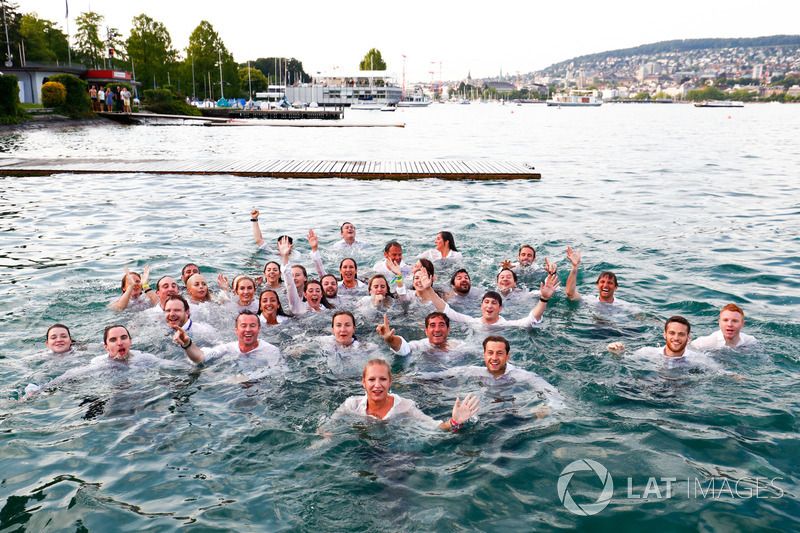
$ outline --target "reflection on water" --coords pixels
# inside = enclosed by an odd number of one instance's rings
[[[736,521],[741,530],[796,530],[800,509],[793,493],[800,398],[796,390],[800,332],[796,326],[798,235],[795,171],[800,165],[800,110],[792,106],[748,106],[735,115],[699,114],[690,106],[604,106],[597,110],[549,110],[541,106],[434,106],[392,115],[407,128],[370,129],[143,127],[105,126],[30,130],[0,138],[0,149],[12,157],[189,157],[386,159],[463,158],[512,159],[532,162],[543,175],[541,182],[378,182],[250,179],[230,176],[70,175],[4,178],[0,182],[0,270],[0,360],[0,452],[3,528],[106,530],[110,519],[126,530],[181,527],[337,530],[449,530],[456,521],[468,530],[592,528],[595,522],[569,513],[558,499],[556,484],[563,468],[578,458],[592,458],[607,467],[617,487],[612,502],[599,516],[608,529],[638,524],[672,530]],[[611,316],[589,306],[567,302],[563,290],[553,297],[540,330],[508,331],[514,364],[538,373],[559,388],[568,407],[561,415],[535,419],[539,399],[516,389],[493,391],[468,378],[420,382],[397,357],[393,389],[438,420],[448,417],[455,397],[478,391],[484,410],[464,432],[455,435],[381,423],[340,423],[326,442],[315,433],[347,397],[363,393],[358,380],[334,376],[310,339],[329,334],[329,317],[302,319],[304,326],[262,331],[262,338],[294,353],[287,375],[231,384],[234,365],[156,369],[120,379],[78,379],[22,405],[12,401],[37,369],[51,377],[102,352],[102,328],[115,321],[135,325],[134,347],[177,362],[185,360],[166,332],[108,310],[127,265],[138,271],[150,263],[154,280],[193,261],[211,281],[217,272],[259,274],[268,258],[253,245],[248,212],[257,206],[267,242],[287,232],[304,253],[308,228],[320,235],[322,250],[339,238],[339,226],[347,219],[372,246],[354,255],[365,279],[389,238],[401,240],[406,260],[432,247],[437,231],[452,231],[477,293],[493,287],[499,260],[513,259],[520,244],[533,244],[539,261],[557,261],[562,284],[570,268],[563,254],[567,245],[583,249],[579,286],[588,295],[599,272],[612,269],[620,278],[619,296],[643,310],[634,316]],[[663,343],[663,317],[687,315],[697,336],[713,331],[719,307],[730,300],[747,311],[747,330],[763,343],[753,354],[720,354],[714,358],[731,375],[645,367],[629,356],[608,356],[604,345],[622,339],[631,349]],[[769,499],[643,501],[626,498],[625,478],[719,476],[781,478],[787,496]],[[76,361],[40,368],[23,359],[43,351],[45,329],[55,321],[69,324],[74,338],[86,344]],[[393,327],[407,339],[422,338],[422,312],[398,308],[389,316]],[[465,362],[480,365],[483,334],[454,323],[450,335],[471,347]],[[378,316],[358,315],[356,336],[390,355],[375,332]],[[515,319],[530,311],[531,299],[507,302],[502,314]],[[442,288],[459,265],[436,265]],[[227,342],[234,335],[227,317],[213,321]],[[341,256],[324,251],[326,266],[333,271]],[[538,289],[538,277],[521,279],[525,289]],[[478,315],[478,300],[466,303],[464,311]]]

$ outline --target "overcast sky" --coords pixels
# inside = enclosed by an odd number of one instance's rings
[[[295,2],[236,2],[168,0],[108,1],[69,0],[70,32],[75,34],[75,19],[81,12],[93,10],[105,17],[106,25],[118,28],[127,38],[133,16],[144,13],[167,26],[175,48],[184,49],[193,30],[203,20],[209,21],[238,62],[264,57],[294,57],[302,61],[306,72],[331,71],[334,66],[344,70],[357,70],[359,62],[371,47],[379,48],[390,71],[402,76],[404,54],[406,58],[406,80],[430,82],[432,76],[439,80],[440,62],[443,80],[464,79],[469,71],[475,77],[540,70],[551,64],[580,55],[674,39],[720,37],[748,37],[800,33],[800,0],[780,0],[755,5],[735,0],[722,3],[699,0],[669,0],[662,2],[604,2],[577,0],[569,2],[514,1],[510,2],[384,2],[345,2],[310,0]],[[17,0],[22,12],[36,12],[41,17],[60,23],[65,31],[65,0]]]

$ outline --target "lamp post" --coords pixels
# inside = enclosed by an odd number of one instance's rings
[[[221,49],[218,49],[219,59],[220,79],[221,98],[224,98],[224,90],[223,85],[222,68]]]

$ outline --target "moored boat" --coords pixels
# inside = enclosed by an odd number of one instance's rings
[[[596,107],[602,105],[603,101],[598,91],[594,90],[573,90],[566,93],[558,93],[546,101],[547,106],[553,106]]]
[[[701,107],[724,108],[735,108],[744,107],[744,103],[740,101],[714,100],[706,100],[706,101],[694,103],[695,107]]]

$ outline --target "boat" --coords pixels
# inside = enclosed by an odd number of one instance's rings
[[[358,71],[353,74],[319,74],[312,79],[312,83],[284,86],[285,96],[289,101],[315,102],[321,107],[350,107],[354,109],[379,109],[386,104],[397,104],[401,99],[403,89],[395,84],[395,76],[384,71]]]
[[[585,107],[596,107],[602,105],[603,101],[602,98],[597,90],[573,90],[566,93],[558,93],[546,101],[547,106],[555,106],[560,107],[564,106]]]
[[[416,91],[408,95],[404,95],[401,101],[397,103],[397,107],[426,107],[432,104],[432,100],[431,100],[420,91]]]
[[[706,101],[694,103],[695,107],[701,107],[724,108],[737,108],[744,107],[744,103],[740,101],[713,100],[712,100],[706,100]]]

